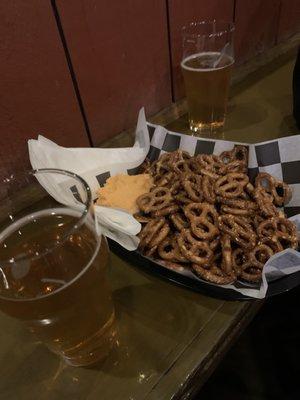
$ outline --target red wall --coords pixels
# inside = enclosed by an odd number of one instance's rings
[[[237,63],[245,62],[257,54],[273,46],[299,31],[300,25],[300,0],[125,0],[119,1],[97,0],[43,0],[2,0],[0,4],[0,58],[0,176],[28,166],[26,139],[37,137],[39,132],[65,146],[88,146],[91,142],[96,146],[105,140],[134,125],[139,108],[144,105],[149,115],[157,112],[184,95],[181,74],[179,66],[181,55],[181,27],[188,22],[213,18],[235,20],[236,25],[235,46]]]

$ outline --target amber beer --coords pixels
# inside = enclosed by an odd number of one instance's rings
[[[37,212],[22,218],[5,229],[0,235],[0,309],[6,313],[21,320],[53,351],[60,354],[70,365],[83,365],[92,364],[108,352],[113,343],[115,334],[114,311],[111,294],[106,275],[109,254],[105,238],[100,240],[93,230],[92,226],[86,221],[82,226],[78,226],[78,217],[75,211],[63,208],[57,208]]]
[[[233,66],[233,58],[225,54],[220,58],[220,52],[204,52],[191,55],[183,60],[181,64],[184,78],[189,114],[190,129],[195,132],[213,132],[224,125],[232,66]],[[214,63],[218,64],[214,69]]]

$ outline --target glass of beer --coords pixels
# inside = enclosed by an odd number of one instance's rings
[[[183,39],[183,56],[181,64],[184,79],[188,108],[190,130],[195,134],[209,134],[220,131],[224,125],[231,74],[234,61],[233,48],[233,37],[234,27],[233,23],[213,21],[203,21],[201,22],[195,22],[183,27],[182,31]]]
[[[107,355],[115,340],[114,308],[111,293],[106,275],[109,257],[107,242],[101,235],[96,224],[90,188],[82,178],[70,172],[53,169],[41,169],[27,172],[16,176],[12,175],[2,181],[0,187],[0,309],[5,313],[22,321],[49,349],[58,354],[70,365],[81,366],[93,364]]]

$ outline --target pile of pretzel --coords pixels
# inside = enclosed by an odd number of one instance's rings
[[[139,249],[144,255],[157,259],[168,267],[176,270],[189,269],[204,280],[218,284],[230,284],[238,279],[248,282],[260,282],[264,263],[274,254],[286,248],[298,248],[298,243],[295,225],[284,217],[284,213],[278,209],[291,199],[291,191],[288,185],[266,173],[259,173],[252,185],[247,174],[248,155],[246,146],[235,146],[233,150],[224,152],[220,156],[203,154],[193,157],[183,150],[163,154],[157,161],[145,165],[144,172],[150,173],[153,177],[155,185],[149,193],[145,193],[136,200],[140,211],[135,217],[143,225],[139,235],[140,241]]]

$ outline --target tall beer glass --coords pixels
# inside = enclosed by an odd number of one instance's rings
[[[53,351],[63,357],[67,363],[75,366],[92,364],[107,354],[114,341],[115,332],[114,319],[114,309],[106,274],[109,255],[106,240],[97,233],[91,195],[89,187],[83,179],[73,173],[52,169],[42,169],[28,172],[19,176],[9,176],[0,183],[0,309],[9,315],[23,321],[32,332]],[[53,196],[49,195],[37,181],[45,184]],[[56,202],[57,192],[60,198]]]
[[[232,23],[213,21],[210,22],[205,21],[201,22],[194,22],[184,27],[182,31],[183,39],[183,56],[181,64],[185,85],[189,116],[189,122],[190,130],[195,134],[209,134],[217,131],[224,126],[227,103],[231,73],[234,61],[233,48],[233,37],[234,27]]]

